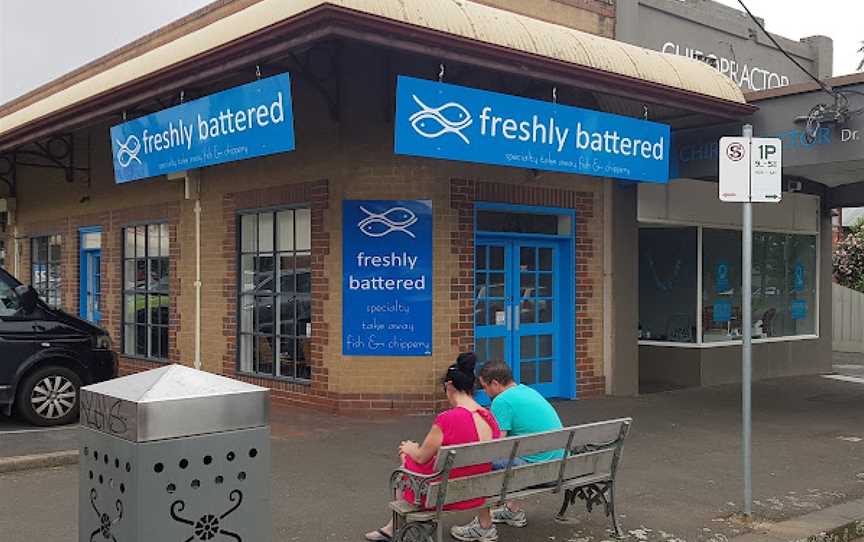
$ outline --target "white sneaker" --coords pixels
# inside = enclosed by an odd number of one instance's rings
[[[476,516],[470,523],[462,526],[452,526],[450,532],[452,537],[463,542],[494,542],[498,540],[497,528],[493,525],[489,529],[484,529],[480,524],[479,520]]]
[[[499,508],[493,508],[491,512],[492,521],[496,524],[505,524],[509,526],[520,528],[527,526],[527,516],[524,510],[519,510],[518,512],[514,512],[506,506],[503,506]]]

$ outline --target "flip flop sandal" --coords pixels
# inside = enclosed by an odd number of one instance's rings
[[[367,534],[365,537],[366,540],[372,542],[390,542],[392,539],[392,537],[379,528],[375,531],[380,537],[371,537]]]

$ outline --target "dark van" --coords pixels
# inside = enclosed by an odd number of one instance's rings
[[[0,267],[0,412],[9,416],[14,408],[25,419],[31,423],[44,426],[61,425],[77,420],[79,409],[79,390],[81,386],[114,378],[117,374],[117,358],[107,333],[102,329],[43,303],[32,286],[25,286]]]

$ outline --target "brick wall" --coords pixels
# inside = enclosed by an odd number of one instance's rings
[[[324,362],[324,351],[330,340],[328,324],[324,317],[324,304],[329,298],[330,281],[323,261],[330,251],[330,237],[326,228],[324,214],[329,205],[329,190],[327,180],[229,193],[223,196],[222,219],[224,227],[222,246],[222,255],[225,263],[224,274],[221,291],[226,299],[221,338],[226,344],[222,366],[222,374],[271,389],[271,397],[275,402],[335,409],[337,405],[333,394],[328,391],[329,370]],[[311,210],[312,245],[311,250],[311,318],[310,363],[312,374],[311,383],[305,384],[239,374],[237,358],[237,316],[238,280],[236,263],[238,211],[268,208],[289,205],[308,205]]]
[[[604,393],[602,358],[602,242],[600,180],[553,174],[536,181],[518,170],[374,155],[365,166],[333,171],[333,180],[279,184],[280,177],[256,178],[256,170],[277,171],[295,157],[278,157],[263,165],[250,162],[208,170],[202,205],[202,243],[204,292],[202,296],[202,344],[204,368],[270,388],[275,403],[315,407],[340,412],[400,411],[429,412],[443,405],[438,380],[459,352],[473,349],[473,205],[479,201],[572,208],[576,210],[576,352],[578,397],[588,397]],[[376,358],[341,356],[341,281],[342,267],[342,200],[388,198],[432,199],[434,216],[434,355],[430,358]],[[308,203],[312,213],[312,289],[311,384],[237,375],[237,211]],[[171,247],[170,361],[192,365],[194,349],[194,232],[190,202],[180,201],[76,215],[63,219],[28,222],[21,224],[23,277],[29,277],[29,235],[56,233],[63,235],[64,308],[74,313],[78,310],[79,227],[102,225],[103,323],[121,350],[122,270],[122,228],[128,224],[168,221]],[[158,366],[158,362],[122,357],[121,372],[125,374]],[[237,191],[235,175],[244,178],[247,190]],[[460,179],[498,178],[499,183]],[[307,168],[306,174],[327,168]]]
[[[473,348],[473,211],[476,200],[565,207],[577,209],[577,292],[576,349],[579,397],[602,394],[602,195],[603,179],[394,155],[392,139],[392,73],[423,76],[424,63],[413,57],[384,58],[374,50],[353,47],[344,62],[339,123],[315,86],[296,76],[292,87],[298,147],[296,151],[200,169],[201,241],[201,368],[270,387],[275,402],[345,412],[428,412],[441,406],[440,378],[459,353]],[[34,169],[23,171],[19,186],[18,233],[22,248],[20,277],[29,281],[29,235],[60,232],[64,235],[64,303],[72,313],[78,309],[78,227],[103,226],[103,321],[120,349],[121,273],[121,228],[128,223],[167,220],[171,237],[171,297],[170,360],[192,366],[194,359],[196,245],[194,200],[184,200],[182,183],[159,178],[118,185],[114,183],[107,124],[91,128],[92,183],[66,183],[60,176]],[[433,355],[424,357],[367,357],[342,355],[342,202],[347,199],[426,199],[433,204]],[[312,211],[312,292],[311,383],[301,383],[237,375],[237,211],[308,203]],[[155,363],[124,357],[121,370],[125,373],[150,368]],[[428,62],[432,74],[439,63]]]
[[[18,237],[21,247],[21,264],[18,278],[28,284],[31,280],[31,238],[58,233],[61,237],[62,254],[61,259],[61,308],[76,316],[80,310],[80,228],[91,226],[102,226],[102,254],[100,271],[102,283],[101,327],[108,331],[118,352],[122,352],[122,230],[126,225],[147,222],[168,222],[170,250],[169,362],[179,363],[181,359],[177,338],[182,322],[177,311],[177,296],[181,290],[181,279],[178,272],[180,253],[177,241],[178,231],[178,206],[169,204],[122,209],[99,213],[88,213],[57,220],[23,223],[18,227]],[[127,374],[160,366],[164,363],[120,356],[120,374]]]

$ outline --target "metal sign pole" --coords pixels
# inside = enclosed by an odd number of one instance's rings
[[[751,445],[752,430],[751,423],[752,336],[752,200],[748,197],[747,201],[743,203],[742,276],[742,307],[741,322],[743,339],[742,352],[742,443],[744,478],[744,515],[748,517],[752,516],[752,468]],[[743,126],[742,134],[748,141],[748,147],[753,134],[753,127],[749,123]]]

